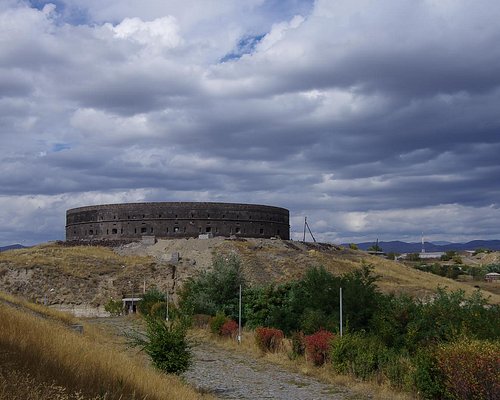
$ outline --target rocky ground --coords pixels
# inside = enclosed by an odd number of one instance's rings
[[[190,370],[183,375],[187,381],[200,391],[210,393],[225,399],[272,399],[281,400],[352,399],[354,395],[346,389],[320,382],[311,377],[286,370],[279,366],[241,354],[218,347],[204,341],[194,348],[194,363]]]

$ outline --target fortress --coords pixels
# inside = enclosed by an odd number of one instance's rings
[[[290,240],[289,211],[283,208],[263,205],[226,203],[198,202],[152,202],[148,203],[130,203],[88,206],[67,210],[66,217],[66,241],[118,240],[136,240],[146,236],[154,236],[158,238],[170,238],[197,237],[201,234],[207,234],[215,236],[230,236],[260,238],[280,237],[281,239]]]

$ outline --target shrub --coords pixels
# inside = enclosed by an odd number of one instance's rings
[[[209,323],[211,332],[218,335],[220,334],[222,326],[227,322],[229,321],[229,318],[225,316],[225,314],[221,312],[220,312],[215,315],[215,316],[211,318]]]
[[[112,316],[118,316],[122,314],[123,310],[123,305],[122,301],[111,298],[105,305],[104,307],[105,311],[109,312]]]
[[[387,351],[385,360],[383,361],[383,365],[381,366],[384,376],[388,379],[391,386],[399,390],[411,391],[413,388],[413,384],[414,366],[412,361],[408,355],[402,355],[394,351]]]
[[[345,335],[334,342],[331,347],[331,358],[334,369],[338,372],[351,374],[363,379],[367,379],[381,371],[383,366],[387,364],[390,354],[385,346],[379,338],[372,336],[366,336],[359,333]]]
[[[142,315],[147,316],[151,315],[151,309],[156,303],[160,303],[165,302],[165,294],[160,291],[156,288],[152,288],[143,294],[142,299],[137,305],[138,310]]]
[[[329,352],[331,343],[334,337],[333,333],[325,330],[321,330],[311,335],[305,336],[305,343],[306,353],[308,357],[316,366],[320,366],[324,364],[329,358]]]
[[[439,346],[436,355],[437,365],[443,377],[444,385],[448,394],[453,398],[462,399],[470,399],[487,400],[500,399],[500,342],[494,342],[471,340],[462,340],[456,343]]]
[[[422,399],[445,399],[445,388],[442,375],[438,366],[435,349],[431,348],[432,349],[421,350],[417,353],[414,359],[414,366],[415,366],[413,379],[416,390]]]
[[[139,346],[149,355],[154,366],[160,370],[169,373],[174,373],[179,374],[186,371],[190,367],[192,357],[190,347],[186,339],[186,330],[185,326],[178,322],[171,324],[162,319],[149,317],[146,320],[146,335],[135,332],[131,337],[131,344],[135,346]]]
[[[224,337],[229,337],[234,338],[236,337],[238,332],[239,326],[237,322],[233,320],[228,320],[222,325],[220,329],[219,334]]]
[[[259,327],[255,331],[255,335],[256,343],[260,350],[264,352],[275,352],[279,350],[281,346],[284,336],[283,331],[275,328]]]
[[[202,314],[194,314],[192,318],[192,325],[197,328],[207,329],[209,326],[211,320],[211,316],[210,315]]]
[[[297,356],[301,356],[305,354],[305,337],[303,331],[299,331],[297,332],[292,333],[291,337],[292,347],[292,351],[293,355]]]

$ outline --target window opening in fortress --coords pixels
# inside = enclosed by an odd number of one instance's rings
[[[174,234],[175,233],[179,232],[179,227],[177,226],[175,226],[173,230]]]
[[[121,228],[120,231],[121,234],[123,234],[123,228]]]
[[[237,234],[241,233],[241,231],[240,227],[236,227],[235,233],[236,232]]]
[[[89,230],[89,235],[93,235],[93,230]]]
[[[212,227],[208,226],[206,228],[206,233],[210,233],[211,232],[211,228]]]
[[[147,228],[145,227],[141,227],[141,233],[146,233],[147,232]]]
[[[109,229],[107,229],[106,232],[107,235],[109,235]]]
[[[153,227],[150,228],[150,233],[153,233],[154,231]]]
[[[118,232],[116,228],[113,228],[112,230],[112,234],[117,234]]]
[[[263,234],[264,234],[264,229],[262,228],[260,228],[260,232],[258,233]]]
[[[137,233],[137,228],[134,228],[134,233]]]

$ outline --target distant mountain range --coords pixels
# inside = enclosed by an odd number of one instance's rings
[[[25,246],[18,244],[13,244],[15,245],[11,245],[0,247],[0,252],[9,250],[20,249],[25,248]]]
[[[429,242],[424,243],[425,252],[444,252],[454,250],[454,251],[475,250],[479,248],[483,248],[498,251],[500,251],[500,240],[476,240],[465,243],[459,243],[439,242],[435,243]],[[410,243],[399,241],[387,241],[389,242],[379,241],[379,245],[386,254],[390,252],[399,253],[419,253],[422,249],[422,243]],[[366,250],[375,244],[375,242],[363,242],[356,245],[362,250]],[[343,244],[344,246],[348,246],[350,244]],[[438,243],[444,243],[442,244],[436,244]]]

